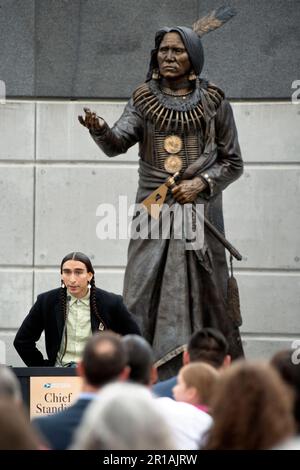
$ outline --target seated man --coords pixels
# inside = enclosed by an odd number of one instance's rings
[[[131,333],[140,335],[140,329],[122,301],[122,297],[95,287],[94,269],[90,260],[87,256],[79,252],[73,252],[64,257],[61,263],[61,287],[44,293],[40,294],[18,331],[13,344],[20,356],[27,366],[71,366],[76,364],[80,359],[87,339],[96,331],[111,330],[121,335],[125,335]],[[42,353],[37,349],[36,344],[44,330],[45,332],[46,351],[48,358],[44,359]]]
[[[228,344],[223,334],[219,331],[213,328],[203,328],[192,335],[189,341],[187,348],[183,355],[183,365],[187,365],[191,362],[195,362],[199,361],[207,363],[217,369],[228,366],[231,362],[231,358],[228,354]],[[177,375],[164,381],[159,382],[153,386],[153,390],[156,395],[160,397],[165,397],[174,398],[172,389],[177,383]]]
[[[129,380],[135,383],[143,385],[150,386],[157,382],[157,378],[158,376],[156,367],[154,365],[154,356],[152,348],[148,342],[143,337],[135,335],[126,335],[121,340],[128,357],[127,365],[129,366],[130,370]]]
[[[51,449],[58,450],[64,450],[71,444],[74,433],[80,423],[86,409],[91,402],[97,395],[98,390],[112,381],[122,381],[127,379],[129,374],[129,369],[127,366],[127,355],[124,347],[118,335],[110,332],[105,332],[102,334],[94,334],[88,341],[84,349],[82,361],[78,364],[77,369],[78,375],[82,377],[83,381],[82,390],[77,401],[74,404],[62,411],[49,416],[40,417],[33,420],[34,425],[46,440],[45,444],[50,446]]]

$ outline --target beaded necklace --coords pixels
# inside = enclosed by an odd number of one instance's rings
[[[174,90],[169,88],[163,87],[164,88],[160,88],[161,92],[164,94],[169,96],[180,97],[184,98],[192,93],[194,90],[192,89],[186,92],[182,92],[179,88],[178,90]]]

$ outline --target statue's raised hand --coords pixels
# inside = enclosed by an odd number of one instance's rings
[[[106,123],[105,122],[101,117],[97,116],[95,112],[90,112],[92,111],[88,108],[84,108],[85,116],[86,117],[80,116],[82,115],[78,116],[78,118],[79,122],[85,127],[92,131],[100,131],[104,128]]]

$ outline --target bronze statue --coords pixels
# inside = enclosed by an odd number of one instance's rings
[[[223,235],[222,191],[242,174],[243,164],[232,110],[221,89],[199,77],[205,60],[200,36],[218,27],[234,15],[230,8],[221,8],[195,23],[193,29],[182,27],[164,28],[157,32],[146,81],[135,90],[122,115],[112,128],[101,118],[85,107],[85,117],[79,116],[80,123],[88,128],[92,137],[100,148],[110,157],[126,152],[135,143],[139,142],[139,183],[136,202],[142,203],[173,174],[179,173],[180,179],[172,180],[171,189],[165,191],[165,202],[171,207],[175,205],[182,207],[188,204],[203,204],[206,219]],[[240,321],[231,315],[227,306],[228,269],[223,244],[205,227],[203,247],[187,251],[185,241],[174,237],[154,239],[131,239],[128,251],[128,259],[124,282],[124,301],[131,312],[135,315],[144,336],[153,346],[161,378],[173,375],[180,364],[180,354],[192,333],[203,327],[213,327],[221,330],[227,338],[233,358],[244,355],[238,328]]]

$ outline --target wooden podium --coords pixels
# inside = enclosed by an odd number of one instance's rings
[[[20,368],[12,368],[20,383],[24,402],[29,409],[31,418],[60,411],[71,405],[77,397],[81,389],[82,379],[76,375],[76,368],[40,367],[24,367]]]

